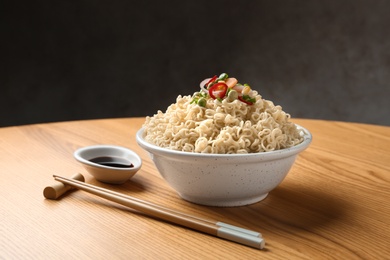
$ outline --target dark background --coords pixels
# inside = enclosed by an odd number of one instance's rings
[[[153,115],[158,109],[165,111],[166,107],[175,101],[178,94],[188,95],[198,90],[199,82],[207,77],[224,72],[239,79],[243,83],[249,83],[266,99],[272,100],[294,117],[338,120],[390,125],[390,106],[388,102],[390,90],[390,1],[382,0],[265,1],[261,0],[219,1],[208,0],[186,1],[173,0],[112,1],[90,0],[63,1],[37,0],[33,1],[4,1],[0,3],[1,54],[0,61],[0,126],[4,126],[70,120]]]

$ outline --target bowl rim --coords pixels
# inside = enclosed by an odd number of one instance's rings
[[[99,144],[95,145],[91,145],[82,147],[74,151],[73,155],[76,160],[83,164],[85,164],[89,166],[103,169],[107,169],[121,171],[136,171],[140,168],[142,164],[142,160],[141,158],[137,153],[130,149],[125,147],[121,146],[106,144]],[[136,162],[132,162],[133,166],[134,167],[128,168],[122,168],[103,165],[91,162],[80,155],[84,152],[85,152],[93,150],[97,150],[99,149],[106,149],[119,150],[136,158]]]
[[[296,154],[300,153],[308,147],[312,141],[313,137],[310,131],[303,127],[299,125],[294,123],[297,128],[303,131],[303,136],[304,140],[299,144],[288,148],[271,151],[254,153],[234,154],[224,154],[202,153],[188,152],[173,150],[168,148],[160,147],[154,144],[147,142],[144,138],[144,127],[142,127],[137,131],[136,136],[136,140],[139,145],[143,148],[151,153],[156,153],[168,155],[184,157],[207,158],[219,158],[224,159],[241,158],[245,157],[247,159],[253,158],[257,158],[261,157],[265,159],[269,158],[269,159],[277,157],[278,158],[282,158],[290,156]]]

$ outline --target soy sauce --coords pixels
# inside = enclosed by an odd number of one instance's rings
[[[88,160],[90,161],[94,163],[95,163],[106,166],[120,168],[130,168],[134,167],[132,163],[128,160],[124,158],[119,157],[115,157],[103,156],[102,157],[98,157]]]

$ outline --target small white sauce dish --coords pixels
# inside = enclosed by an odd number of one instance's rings
[[[141,168],[142,162],[141,158],[133,151],[124,147],[112,145],[94,145],[81,148],[74,152],[74,158],[81,163],[88,172],[97,180],[105,183],[114,184],[122,184],[129,180]]]

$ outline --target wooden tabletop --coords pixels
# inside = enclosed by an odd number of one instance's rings
[[[193,204],[183,200],[163,180],[148,156],[136,143],[135,134],[144,122],[144,118],[127,118],[53,123],[0,128],[0,259],[34,259],[38,258],[51,259],[141,259],[297,259],[382,259],[390,257],[390,127],[328,121],[296,119],[292,120],[310,130],[313,135],[313,141],[310,147],[300,155],[285,180],[262,201],[248,206],[229,208],[210,207]],[[266,242],[265,249],[260,250],[238,244],[152,218],[120,205],[79,190],[71,192],[59,200],[48,200],[43,197],[43,187],[53,183],[53,174],[67,177],[79,172],[86,176],[86,182],[201,217],[217,220],[261,232]],[[143,160],[142,168],[131,180],[121,185],[104,184],[93,179],[73,157],[73,153],[77,148],[96,144],[112,144],[127,147],[138,153]]]

